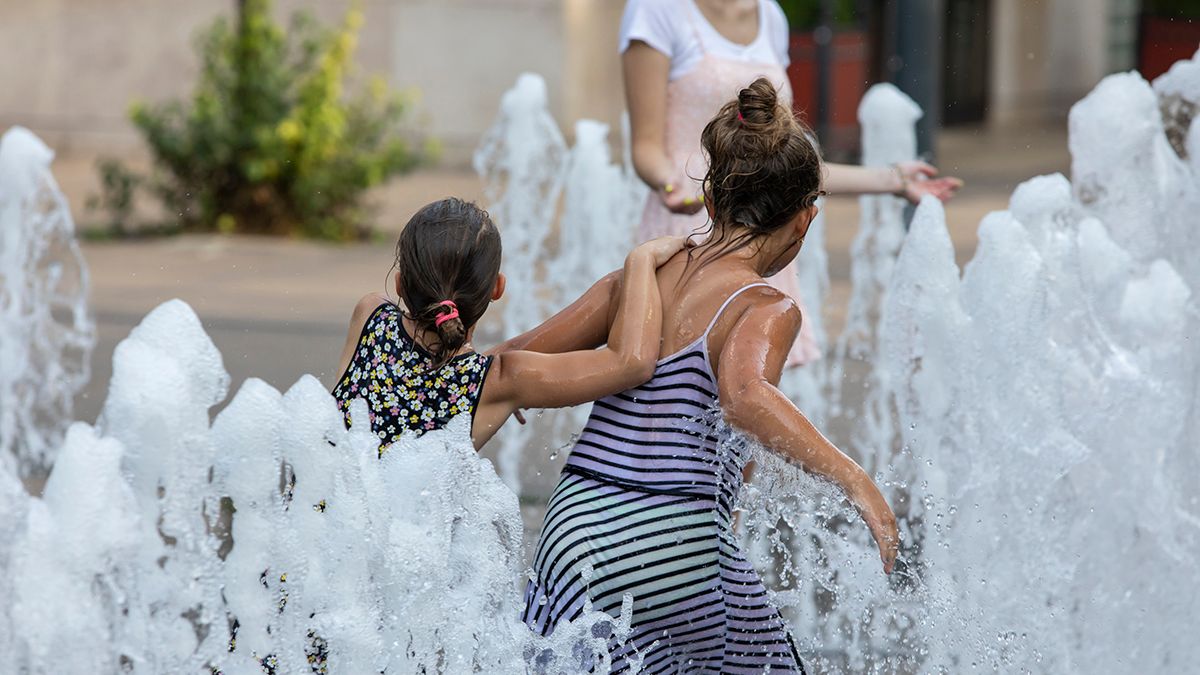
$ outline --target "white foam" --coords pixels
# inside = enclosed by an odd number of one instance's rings
[[[533,327],[573,301],[601,277],[621,267],[626,253],[633,247],[633,235],[647,191],[633,169],[627,139],[622,163],[614,162],[610,152],[608,126],[586,119],[575,125],[575,143],[569,150],[549,110],[545,81],[540,76],[526,73],[503,95],[497,120],[485,135],[475,156],[475,168],[484,182],[489,210],[503,234],[505,251],[503,269],[508,278],[507,300],[503,304],[503,336],[509,338]],[[498,468],[508,487],[521,492],[520,463],[529,437],[565,438],[583,425],[582,408],[531,415],[529,429],[510,424],[496,436]]]
[[[472,447],[469,417],[461,416],[442,431],[400,440],[378,459],[378,439],[369,429],[364,401],[353,402],[352,419],[365,421],[347,430],[334,400],[315,378],[305,375],[283,395],[258,379],[249,379],[210,425],[209,410],[223,399],[229,382],[219,354],[189,307],[176,299],[153,310],[116,349],[109,394],[98,426],[72,425],[42,499],[28,496],[8,471],[0,472],[0,500],[7,516],[0,545],[0,586],[12,600],[0,615],[9,662],[19,672],[182,672],[217,666],[225,672],[260,672],[259,661],[269,659],[281,673],[308,673],[310,655],[323,648],[332,672],[521,672],[529,649],[545,662],[581,657],[578,649],[604,650],[591,631],[608,616],[587,616],[547,640],[536,638],[521,622],[522,523],[517,498]]]
[[[981,223],[977,253],[960,275],[941,205],[929,197],[919,207],[896,260],[883,256],[886,236],[864,249],[854,281],[866,315],[881,317],[856,347],[836,356],[843,371],[854,360],[871,389],[854,432],[836,442],[867,459],[900,517],[904,565],[886,580],[867,532],[837,491],[760,450],[760,470],[741,500],[748,547],[792,625],[806,659],[824,671],[1180,672],[1200,660],[1192,620],[1200,603],[1194,574],[1200,551],[1200,502],[1193,483],[1200,470],[1200,355],[1192,341],[1200,332],[1193,224],[1200,185],[1194,165],[1166,145],[1162,123],[1130,116],[1159,114],[1152,89],[1126,74],[1103,83],[1071,113],[1072,182],[1055,175],[1028,180],[1015,191],[1008,211],[991,214]],[[257,658],[272,657],[281,673],[307,672],[313,647],[324,644],[331,672],[567,672],[605,668],[605,632],[628,633],[629,623],[590,611],[546,640],[532,637],[519,621],[520,515],[516,497],[472,450],[465,417],[442,432],[400,442],[379,459],[362,402],[353,405],[351,430],[321,384],[308,375],[283,394],[252,378],[210,424],[210,410],[225,399],[229,380],[220,356],[188,305],[174,300],[152,311],[116,350],[108,398],[97,426],[70,425],[42,498],[28,495],[9,462],[0,471],[0,649],[15,672],[261,672]],[[864,216],[894,229],[896,214]],[[233,619],[238,625],[236,647],[229,651]],[[1154,198],[1128,202],[1138,188]]]
[[[863,351],[835,357],[869,366],[865,379],[884,391],[866,395],[867,410],[851,410],[859,428],[834,440],[859,456],[880,458],[874,465],[898,514],[908,560],[897,579],[884,586],[864,527],[827,487],[807,483],[775,458],[767,456],[744,500],[749,537],[769,540],[760,561],[815,664],[834,673],[898,668],[929,672],[1146,672],[1185,669],[1200,656],[1186,628],[1200,601],[1193,574],[1200,551],[1200,500],[1187,482],[1200,468],[1200,425],[1192,411],[1200,385],[1200,355],[1192,343],[1200,328],[1196,301],[1195,208],[1200,182],[1191,159],[1184,161],[1168,146],[1151,87],[1132,74],[1110,77],[1071,111],[1072,183],[1057,175],[1034,178],[1016,188],[1008,211],[988,215],[980,227],[977,253],[960,275],[940,204],[929,198],[919,207],[894,268],[861,257],[854,294],[870,294],[883,304],[877,347],[862,339]]]
[[[87,310],[88,273],[74,235],[74,225],[69,208],[49,169],[55,153],[24,127],[12,127],[0,139],[0,462],[16,466],[27,475],[48,470],[72,416],[74,398],[89,379],[90,356],[96,330]]]

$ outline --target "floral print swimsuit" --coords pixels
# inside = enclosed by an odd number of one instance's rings
[[[438,368],[432,356],[409,336],[403,325],[401,309],[392,303],[382,303],[372,314],[364,326],[348,368],[332,391],[349,425],[349,407],[352,400],[363,397],[368,403],[372,429],[381,439],[380,455],[405,432],[423,433],[442,428],[455,416],[465,413],[474,415],[482,390],[482,386],[493,357],[472,352],[454,357]]]
[[[465,413],[474,415],[492,358],[475,352],[459,355],[437,368],[434,357],[408,336],[402,322],[402,309],[386,301],[375,309],[364,326],[350,363],[332,392],[348,426],[350,402],[358,397],[367,400],[372,430],[381,438],[379,456],[405,432],[423,433],[442,428],[455,416]],[[313,675],[326,675],[329,671],[329,647],[325,638],[312,629],[307,632],[305,651]],[[277,655],[253,655],[266,675],[276,675],[280,671]],[[288,599],[286,572],[278,576],[279,612],[284,612]],[[239,624],[234,618],[229,651],[236,651]],[[266,569],[260,579],[265,589],[273,586],[273,573]],[[290,505],[293,483],[289,483],[285,492],[285,503]],[[327,502],[322,500],[311,507],[325,513]]]

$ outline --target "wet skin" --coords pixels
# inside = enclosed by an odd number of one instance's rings
[[[687,168],[676,166],[666,151],[667,91],[671,62],[670,57],[640,40],[635,40],[622,55],[623,76],[631,126],[631,148],[634,167],[639,176],[655,193],[667,209],[675,213],[691,214],[703,209],[703,197],[695,180],[689,176]],[[927,162],[915,161],[899,162],[895,167],[867,167],[826,163],[822,186],[831,194],[845,195],[890,193],[916,204],[928,193],[943,201],[950,200],[964,184],[959,178],[938,176],[938,170]],[[757,0],[700,0],[697,4],[701,12],[716,31],[732,42],[742,44],[752,43],[760,30]]]
[[[472,426],[472,439],[477,450],[482,447],[515,411],[525,408],[570,407],[616,393],[645,382],[652,374],[657,356],[662,323],[660,294],[655,275],[656,268],[686,246],[683,237],[664,237],[641,245],[628,255],[623,269],[598,282],[574,307],[582,302],[593,317],[588,323],[589,335],[574,348],[540,352],[517,349],[494,350],[495,358],[487,374]],[[375,309],[389,299],[376,293],[360,299],[352,317],[341,361],[343,372],[352,357],[363,326]],[[405,316],[404,327],[422,347],[436,342],[436,336],[418,327]],[[492,298],[497,301],[504,293],[505,277],[498,276]],[[472,352],[473,325],[468,331],[468,340],[459,353]],[[398,272],[395,279],[398,294],[403,280]]]
[[[764,446],[839,486],[857,509],[877,543],[885,572],[891,572],[897,554],[899,540],[894,514],[876,485],[861,467],[834,446],[778,388],[786,356],[799,331],[802,316],[792,300],[775,288],[765,287],[750,290],[737,297],[720,318],[709,337],[707,347],[717,379],[719,399],[725,420]],[[785,226],[739,251],[720,256],[703,242],[693,250],[690,264],[687,253],[679,253],[658,269],[657,276],[663,304],[662,341],[655,356],[670,355],[698,338],[720,305],[737,289],[763,280],[789,263],[797,254],[816,210],[816,206],[801,211]],[[575,303],[535,329],[497,348],[552,352],[594,348],[603,337],[608,308],[604,300],[607,286],[622,283],[611,274]]]

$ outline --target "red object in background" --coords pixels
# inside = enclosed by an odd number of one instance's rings
[[[867,34],[862,31],[844,31],[834,33],[831,47],[830,82],[829,138],[823,139],[827,152],[852,153],[856,151],[859,139],[857,108],[867,88],[869,47]],[[818,70],[816,41],[812,32],[793,32],[790,37],[789,54],[791,62],[787,70],[794,97],[794,109],[810,127],[816,128],[818,120]]]
[[[1177,61],[1191,58],[1200,46],[1200,20],[1173,19],[1143,15],[1141,19],[1139,39],[1138,70],[1145,79],[1151,80],[1168,71],[1171,65]]]

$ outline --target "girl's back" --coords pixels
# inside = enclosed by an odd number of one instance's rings
[[[746,303],[781,294],[756,277],[715,265],[699,268],[682,253],[661,268],[658,277],[660,294],[664,299],[663,344],[652,377],[643,384],[597,401],[568,461],[567,470],[646,491],[714,495],[721,493],[727,499],[735,495],[743,459],[719,450],[715,424],[718,405],[718,362],[729,330]]]
[[[728,425],[843,487],[878,540],[885,569],[889,571],[896,552],[895,517],[869,476],[825,439],[777,388],[786,355],[800,328],[801,317],[794,303],[763,281],[796,258],[817,209],[821,172],[819,158],[805,131],[780,104],[770,83],[760,79],[727,104],[701,135],[709,163],[704,196],[713,225],[706,238],[659,269],[656,277],[664,311],[659,359],[648,382],[597,402],[549,503],[526,595],[525,622],[545,635],[590,607],[618,616],[631,604],[630,629],[610,645],[615,673],[628,668],[635,655],[647,672],[804,672],[780,614],[771,606],[766,589],[739,549],[732,528],[732,508],[747,456],[736,436],[719,439],[713,416],[717,408]],[[566,326],[590,321],[587,304],[569,309],[529,341],[560,348],[572,343],[554,335]]]
[[[677,305],[668,305],[664,346],[649,381],[596,401],[566,466],[566,470],[639,490],[672,494],[720,495],[729,507],[738,487],[742,459],[727,452],[722,453],[716,435],[715,413],[719,400],[713,353],[719,353],[722,341],[721,323],[730,323],[725,315],[738,315],[729,309],[746,296],[768,287],[759,280],[740,283],[727,291],[738,276],[713,274],[686,293],[677,293]],[[665,296],[684,286],[670,280],[686,265],[668,263],[659,281],[660,291]],[[703,286],[716,286],[711,293]]]
[[[716,424],[719,386],[714,361],[744,305],[783,295],[753,275],[715,264],[699,269],[682,254],[660,269],[658,282],[664,302],[664,345],[652,377],[645,383],[596,402],[563,471],[563,479],[551,500],[535,560],[537,578],[527,587],[525,620],[537,631],[548,634],[563,620],[574,620],[585,608],[585,595],[598,610],[613,613],[632,595],[634,630],[627,641],[611,645],[614,672],[624,668],[631,649],[643,652],[648,661],[661,664],[670,657],[691,670],[802,672],[797,653],[776,609],[768,603],[766,591],[731,536],[732,511],[747,458],[743,444],[723,441]],[[684,293],[680,276],[692,276]]]
[[[740,313],[749,303],[767,300],[788,302],[782,292],[774,292],[765,287],[733,297],[739,290],[753,284],[760,284],[765,281],[760,277],[729,265],[727,261],[719,259],[707,264],[699,258],[689,260],[688,252],[681,252],[658,270],[658,278],[663,307],[662,346],[660,356],[669,355],[692,343],[707,331],[708,335],[707,345],[714,369],[719,366],[719,358],[730,330]]]

